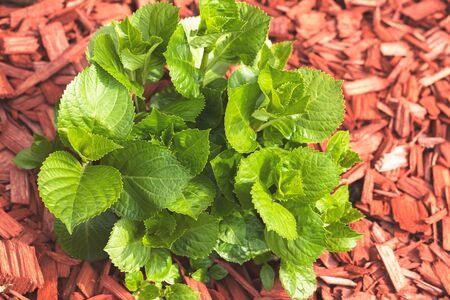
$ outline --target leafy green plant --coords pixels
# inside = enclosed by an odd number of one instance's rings
[[[38,178],[39,192],[45,205],[56,218],[55,229],[59,243],[72,256],[92,260],[109,257],[120,270],[126,273],[125,283],[138,299],[196,299],[198,295],[180,282],[178,267],[172,259],[173,255],[189,257],[193,277],[201,281],[219,280],[228,274],[224,269],[212,263],[211,258],[219,256],[227,261],[241,264],[250,260],[262,265],[261,280],[264,288],[271,289],[276,272],[267,262],[280,259],[279,278],[293,299],[305,298],[315,291],[315,276],[311,265],[323,251],[346,251],[353,248],[359,236],[347,226],[363,216],[350,205],[347,185],[338,187],[340,174],[358,161],[358,156],[350,150],[348,132],[336,131],[344,118],[344,104],[340,82],[320,71],[308,68],[284,70],[292,49],[292,42],[272,43],[266,39],[270,18],[258,8],[231,0],[200,0],[200,17],[179,20],[177,7],[162,3],[145,6],[123,22],[114,22],[100,29],[89,44],[88,57],[91,64],[68,85],[61,99],[57,118],[58,142],[49,142],[37,136],[32,147],[21,152],[15,159],[16,164],[25,168],[40,167]],[[170,78],[169,86],[146,98],[145,85]],[[324,153],[310,145],[329,139]]]

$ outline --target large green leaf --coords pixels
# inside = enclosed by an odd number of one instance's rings
[[[203,97],[200,90],[200,84],[202,80],[202,74],[199,69],[196,68],[194,58],[186,36],[185,31],[182,25],[179,25],[171,37],[165,53],[164,52],[172,82],[179,93],[188,98],[201,98]]]
[[[75,227],[72,234],[69,234],[64,224],[56,218],[54,228],[56,234],[58,243],[66,253],[74,257],[85,260],[98,260],[107,258],[107,253],[103,250],[108,240],[112,228],[117,219],[113,213],[106,212]]]
[[[218,223],[219,221],[216,217],[203,213],[195,220],[189,217],[179,215],[177,218],[177,223],[187,229],[183,235],[172,245],[171,249],[175,254],[192,258],[202,258],[210,254],[216,244],[218,235]]]
[[[234,0],[203,0],[199,2],[199,6],[202,23],[206,26],[207,34],[221,32],[228,29],[229,31],[237,23],[238,13],[238,8]]]
[[[146,277],[148,281],[161,282],[165,280],[169,274],[172,266],[172,259],[170,251],[166,249],[151,249],[150,257],[145,266]]]
[[[110,166],[90,165],[85,166],[80,164],[73,156],[66,152],[62,151],[57,151],[48,156],[42,166],[38,176],[38,183],[40,195],[46,207],[59,219],[66,225],[69,233],[72,233],[74,228],[78,225],[98,215],[106,210],[116,202],[122,191],[122,181],[121,176],[118,170]]]
[[[58,115],[58,129],[76,128],[81,129],[94,134],[99,134],[114,140],[121,140],[126,139],[131,131],[133,124],[134,110],[130,95],[125,88],[98,67],[92,65],[79,74],[67,87],[61,99]]]
[[[111,234],[105,249],[114,265],[118,267],[123,272],[133,272],[138,270],[146,264],[150,258],[150,248],[146,246],[142,243],[142,239],[145,233],[144,223],[133,221],[126,219],[121,219],[116,222],[111,232]]]
[[[229,98],[225,113],[225,131],[228,141],[235,150],[241,153],[246,153],[254,151],[258,145],[257,140],[257,135],[250,123],[250,118],[262,96],[262,94],[256,82],[252,82],[255,78],[246,79],[241,77],[251,76],[245,68],[242,68],[234,72],[229,79],[228,92]]]
[[[165,291],[165,299],[168,300],[196,300],[200,299],[199,293],[193,290],[188,286],[184,284],[177,283],[172,285],[167,286],[167,287]]]
[[[209,134],[210,130],[186,129],[175,134],[173,142],[173,149],[176,156],[180,162],[190,170],[193,175],[199,174],[204,168],[207,162],[209,154]]]
[[[255,182],[251,190],[252,200],[256,210],[259,214],[266,225],[267,230],[276,232],[281,236],[289,240],[293,240],[297,238],[297,225],[294,216],[283,206],[281,204],[274,201],[269,193],[263,187],[260,182]]]
[[[300,300],[307,299],[315,292],[316,288],[316,276],[313,269],[312,264],[308,265],[296,265],[286,262],[282,260],[280,270],[279,272],[280,280],[283,286],[293,300]]]
[[[170,205],[168,209],[174,212],[181,214],[187,215],[195,219],[204,211],[209,207],[214,200],[216,192],[216,189],[214,185],[208,178],[203,176],[199,176],[194,178],[187,184],[183,190],[183,196],[177,200],[177,201]]]
[[[298,238],[294,240],[288,240],[283,238],[273,231],[266,231],[265,237],[268,245],[272,251],[287,263],[290,263],[300,265],[311,265],[325,249],[325,230],[320,216],[316,213],[307,205],[303,205],[294,201],[288,208],[296,216],[297,226]]]
[[[220,256],[228,261],[241,264],[269,251],[268,247],[264,240],[264,226],[257,216],[250,212],[241,213],[236,211],[235,212],[225,217],[221,222],[219,228],[219,241],[215,248],[215,250]]]
[[[152,143],[141,141],[135,141],[124,145],[124,148],[109,154],[101,161],[104,164],[114,166],[121,172],[124,184],[124,189],[119,201],[115,206],[115,210],[121,215],[136,220],[142,220],[152,215],[155,210],[166,208],[182,195],[182,190],[191,177],[187,170],[183,167],[167,148],[151,144]]]
[[[144,39],[146,40],[153,36],[161,37],[163,40],[162,44],[165,49],[169,40],[175,30],[178,23],[178,8],[172,5],[165,3],[155,3],[153,4],[147,5],[141,8],[134,13],[131,18],[131,23],[140,30]]]
[[[113,151],[122,147],[111,140],[105,137],[100,135],[87,132],[81,129],[75,128],[69,128],[64,131],[67,136],[67,138],[72,147],[80,156],[84,161],[94,161],[98,160],[107,154]]]
[[[213,159],[210,162],[215,179],[219,188],[224,195],[228,200],[233,201],[235,197],[233,193],[234,183],[234,177],[236,173],[237,167],[241,159],[241,154],[237,152],[233,149],[227,149],[219,154]]]

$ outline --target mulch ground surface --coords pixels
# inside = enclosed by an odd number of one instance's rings
[[[270,36],[274,41],[295,40],[295,51],[289,63],[292,68],[302,65],[311,65],[345,81],[343,86],[347,104],[347,111],[343,127],[350,130],[353,148],[364,160],[344,175],[343,183],[350,184],[355,206],[365,213],[367,218],[354,224],[354,228],[365,235],[350,253],[324,253],[315,265],[319,285],[314,299],[449,299],[450,289],[450,102],[450,6],[443,0],[314,0],[292,1],[282,0],[260,1],[248,0],[251,4],[259,6],[274,18],[271,24]],[[52,139],[55,134],[53,106],[59,99],[65,86],[87,64],[83,56],[89,38],[97,27],[114,19],[121,19],[149,1],[57,0],[2,0],[0,6],[0,123],[0,299],[132,299],[131,295],[122,285],[122,275],[107,261],[88,263],[68,257],[55,243],[52,216],[44,207],[37,194],[36,173],[19,170],[10,161],[17,152],[31,144],[33,132]],[[224,264],[231,276],[207,286],[185,277],[186,283],[202,292],[202,299],[289,299],[278,281],[272,291],[262,291],[258,276],[258,267],[251,264],[241,266]],[[183,17],[197,14],[195,0],[175,0]],[[32,4],[20,7],[9,3]]]

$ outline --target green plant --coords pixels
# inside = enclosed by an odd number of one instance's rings
[[[45,205],[56,217],[55,229],[59,243],[72,256],[92,260],[108,257],[126,275],[125,284],[140,299],[156,299],[161,296],[171,299],[194,299],[198,296],[186,286],[179,284],[180,276],[172,254],[190,258],[192,276],[198,280],[222,279],[227,271],[212,263],[211,257],[219,256],[228,261],[241,264],[252,259],[263,266],[261,276],[265,288],[272,288],[275,274],[268,261],[280,258],[279,277],[293,299],[305,298],[315,291],[315,279],[312,264],[323,251],[346,251],[352,248],[360,236],[347,226],[363,216],[350,204],[347,186],[338,187],[340,174],[358,161],[358,156],[350,150],[348,132],[336,131],[344,118],[344,103],[340,83],[321,71],[306,68],[290,71],[284,69],[292,50],[292,42],[273,44],[266,39],[270,18],[259,9],[233,0],[201,0],[200,5],[201,16],[179,20],[177,7],[162,3],[145,6],[125,20],[102,27],[91,41],[87,55],[91,64],[68,85],[61,99],[57,118],[58,142],[49,142],[38,136],[32,147],[21,152],[15,159],[16,164],[25,168],[40,168],[38,179],[39,192]],[[145,85],[166,78],[166,65],[172,84],[147,99],[143,96]],[[307,144],[321,142],[329,138],[325,152],[315,150]],[[225,76],[231,66],[234,70],[229,77]]]

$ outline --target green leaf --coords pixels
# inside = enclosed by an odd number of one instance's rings
[[[173,125],[174,130],[178,131],[187,128],[186,124],[182,118],[174,115],[169,115],[161,112],[153,107],[149,115],[148,115],[134,126],[133,129],[132,135],[140,139],[146,140],[149,139],[153,136],[159,136],[166,129]]]
[[[236,18],[238,17],[238,8],[234,0],[202,0],[199,4],[200,13],[202,22],[206,27],[208,33],[214,33],[221,32],[227,29],[231,29],[230,26],[233,27],[237,22]]]
[[[238,81],[237,77],[242,76],[242,71],[237,70],[233,73],[229,79],[228,94],[229,98],[225,113],[225,118],[224,120],[226,137],[233,148],[240,153],[246,153],[254,151],[258,145],[257,140],[257,134],[251,126],[250,121],[251,115],[255,109],[258,102],[262,94],[257,83],[245,83],[238,86],[234,86],[233,81]]]
[[[340,171],[343,172],[349,168],[356,163],[360,161],[358,154],[354,152],[350,149],[350,137],[348,131],[338,131],[332,136],[328,142],[326,152],[340,168]]]
[[[73,149],[77,152],[84,161],[94,161],[98,160],[107,154],[113,151],[122,147],[111,140],[105,137],[100,135],[87,132],[81,129],[75,128],[69,128],[64,130],[68,140]]]
[[[290,156],[291,166],[292,169],[300,171],[303,185],[304,196],[299,196],[300,199],[310,202],[317,200],[331,192],[335,186],[339,183],[339,172],[336,165],[334,163],[326,154],[304,147],[300,147],[294,150],[293,150]]]
[[[112,263],[116,266],[123,272],[132,272],[137,271],[149,261],[150,257],[150,248],[146,246],[141,242],[145,232],[144,224],[143,223],[125,219],[121,219],[116,222],[113,228],[108,242],[104,249],[108,253]]]
[[[208,273],[213,279],[217,280],[221,280],[227,276],[228,275],[228,271],[223,267],[217,264],[216,264],[209,268]]]
[[[266,65],[270,65],[274,68],[282,70],[285,66],[292,52],[293,46],[293,42],[289,41],[285,41],[287,42],[283,42],[272,44],[269,48],[267,45],[263,45],[255,61],[255,67],[260,70],[264,69]]]
[[[161,293],[160,288],[155,285],[151,284],[145,281],[137,292],[133,294],[136,300],[158,300],[160,299],[160,295]]]
[[[297,265],[291,264],[282,260],[282,261],[279,273],[280,273],[280,280],[284,288],[288,293],[293,300],[308,299],[316,290],[316,276],[313,269],[312,265]]]
[[[228,261],[241,264],[269,251],[268,247],[264,240],[264,226],[258,217],[249,212],[245,213],[240,213],[236,211],[235,212],[227,216],[221,221],[219,229],[219,243],[216,245],[215,250],[220,256]]]
[[[208,274],[208,270],[205,268],[202,268],[198,269],[190,275],[194,280],[201,282],[205,282],[205,283],[210,281],[210,278]]]
[[[142,273],[139,269],[139,271],[131,272],[125,274],[125,286],[126,286],[128,290],[133,292],[138,290],[141,284],[144,280],[144,278]]]
[[[264,289],[266,290],[270,290],[273,288],[274,284],[275,276],[275,272],[271,266],[269,264],[265,263],[262,267],[260,273],[260,278]]]
[[[66,152],[62,151],[58,151],[49,155],[43,164],[39,173],[38,178],[39,193],[46,207],[59,219],[66,225],[69,233],[72,233],[76,226],[98,215],[112,206],[118,199],[122,190],[122,182],[120,172],[111,166],[82,166],[73,156]]]
[[[166,287],[165,294],[165,299],[168,300],[196,300],[200,299],[199,293],[193,290],[188,286],[184,284],[177,283]]]
[[[165,3],[156,3],[144,6],[134,13],[131,18],[131,23],[141,31],[144,40],[146,40],[153,36],[157,36],[163,38],[163,50],[166,47],[169,40],[176,28],[179,20],[178,13],[179,9],[172,5]]]
[[[288,240],[283,238],[273,231],[266,231],[265,238],[268,245],[272,251],[288,264],[309,265],[313,263],[325,248],[325,230],[319,215],[312,210],[308,205],[303,205],[294,201],[289,209],[296,217],[297,225],[298,238],[294,240]]]
[[[338,223],[333,223],[326,227],[327,232],[326,237],[327,250],[331,252],[344,252],[349,251],[355,247],[358,240],[363,236],[356,232],[351,229],[345,224],[337,222]]]
[[[112,24],[114,28],[117,37],[119,53],[125,49],[129,49],[130,52],[140,54],[145,52],[147,45],[143,41],[141,32],[134,26],[130,22],[129,18],[125,18],[123,21],[119,22],[113,21]]]
[[[143,220],[153,214],[155,210],[163,209],[168,207],[179,198],[184,187],[191,178],[187,171],[172,154],[168,149],[142,141],[135,141],[124,145],[124,148],[114,151],[102,159],[101,163],[116,167],[122,175],[124,185],[124,189],[117,204],[115,206],[115,211],[122,216],[137,220]]]
[[[205,100],[202,98],[189,99],[184,97],[177,92],[172,86],[171,86],[156,94],[151,98],[150,102],[150,106],[155,108],[164,113],[174,115],[180,117],[185,121],[191,122],[195,122],[196,119],[202,111],[205,106]]]
[[[349,195],[348,186],[340,186],[332,195],[327,195],[322,198],[316,202],[316,207],[322,215],[322,219],[324,223],[329,224],[337,222],[341,222],[347,224],[358,220],[363,218],[363,214],[353,207],[349,199]]]
[[[302,75],[304,86],[304,97],[308,100],[303,104],[305,109],[296,125],[296,130],[293,136],[292,140],[299,142],[321,142],[326,138],[342,123],[344,116],[344,100],[342,92],[342,82],[335,80],[329,75],[321,71],[308,68],[302,68],[297,71]]]
[[[207,177],[199,176],[201,177],[196,177],[190,181],[188,183],[183,190],[183,196],[176,201],[167,208],[174,212],[181,214],[187,215],[195,219],[197,219],[199,215],[209,207],[214,200],[216,192],[215,186]]]
[[[146,230],[146,234],[144,238],[143,243],[147,246],[154,248],[159,247],[170,247],[171,243],[180,236],[176,232],[177,224],[175,219],[170,213],[164,210],[157,213],[153,216],[145,220],[144,223]]]
[[[210,162],[215,179],[219,188],[228,200],[233,201],[235,197],[233,193],[234,179],[235,173],[236,175],[237,166],[241,159],[241,155],[232,149],[227,149],[219,154],[213,159]]]
[[[58,243],[67,254],[80,259],[93,261],[107,258],[107,254],[103,249],[107,243],[110,232],[117,219],[115,215],[109,212],[106,212],[75,227],[72,234],[69,234],[64,224],[60,220],[55,219],[54,229],[55,231]]]
[[[187,229],[183,235],[172,245],[171,249],[175,254],[195,258],[201,258],[210,254],[216,244],[218,235],[218,226],[219,220],[215,217],[204,213],[199,216],[197,220],[192,219],[192,218],[179,215],[177,217],[177,223]]]
[[[298,237],[295,218],[284,206],[274,201],[270,195],[258,181],[253,186],[251,191],[252,197],[252,201],[255,206],[255,208],[265,223],[268,231],[274,231],[283,237],[289,240],[293,240]]]
[[[165,281],[170,272],[172,264],[172,260],[171,255],[169,251],[165,249],[151,249],[150,257],[145,266],[146,277],[148,281],[159,282]]]
[[[169,71],[172,82],[179,93],[188,98],[202,98],[203,96],[200,90],[200,84],[202,80],[202,73],[195,66],[195,61],[190,48],[185,32],[182,25],[179,25],[171,37],[168,45],[167,50],[164,54],[165,58],[166,58]]]
[[[205,104],[204,108],[201,113],[197,119],[198,127],[203,129],[206,128],[211,128],[213,129],[223,122],[224,108],[224,103],[225,93],[227,85],[227,81],[223,78],[219,78],[211,82],[201,90],[205,98]]]
[[[174,153],[180,162],[191,171],[192,175],[196,175],[200,173],[204,168],[207,162],[209,154],[209,134],[210,130],[187,129],[174,134],[173,147]]]
[[[76,128],[84,130],[88,132],[101,135],[114,140],[122,140],[126,139],[131,131],[133,124],[134,110],[131,98],[126,89],[117,82],[98,67],[92,65],[79,74],[67,87],[61,99],[59,108],[58,119],[58,130],[70,128]]]
[[[53,142],[48,141],[45,137],[35,134],[33,137],[33,141],[32,145],[28,148],[22,150],[14,157],[13,161],[15,165],[22,169],[34,169],[40,167],[43,162],[50,153],[57,150],[61,148],[58,142],[55,141]]]
[[[95,42],[93,52],[94,54],[91,60],[97,64],[107,72],[111,76],[121,84],[129,91],[137,95],[137,96],[141,96],[144,90],[142,85],[130,80],[127,76],[121,61],[119,55],[116,50],[116,46],[111,36],[104,34],[98,36]]]

